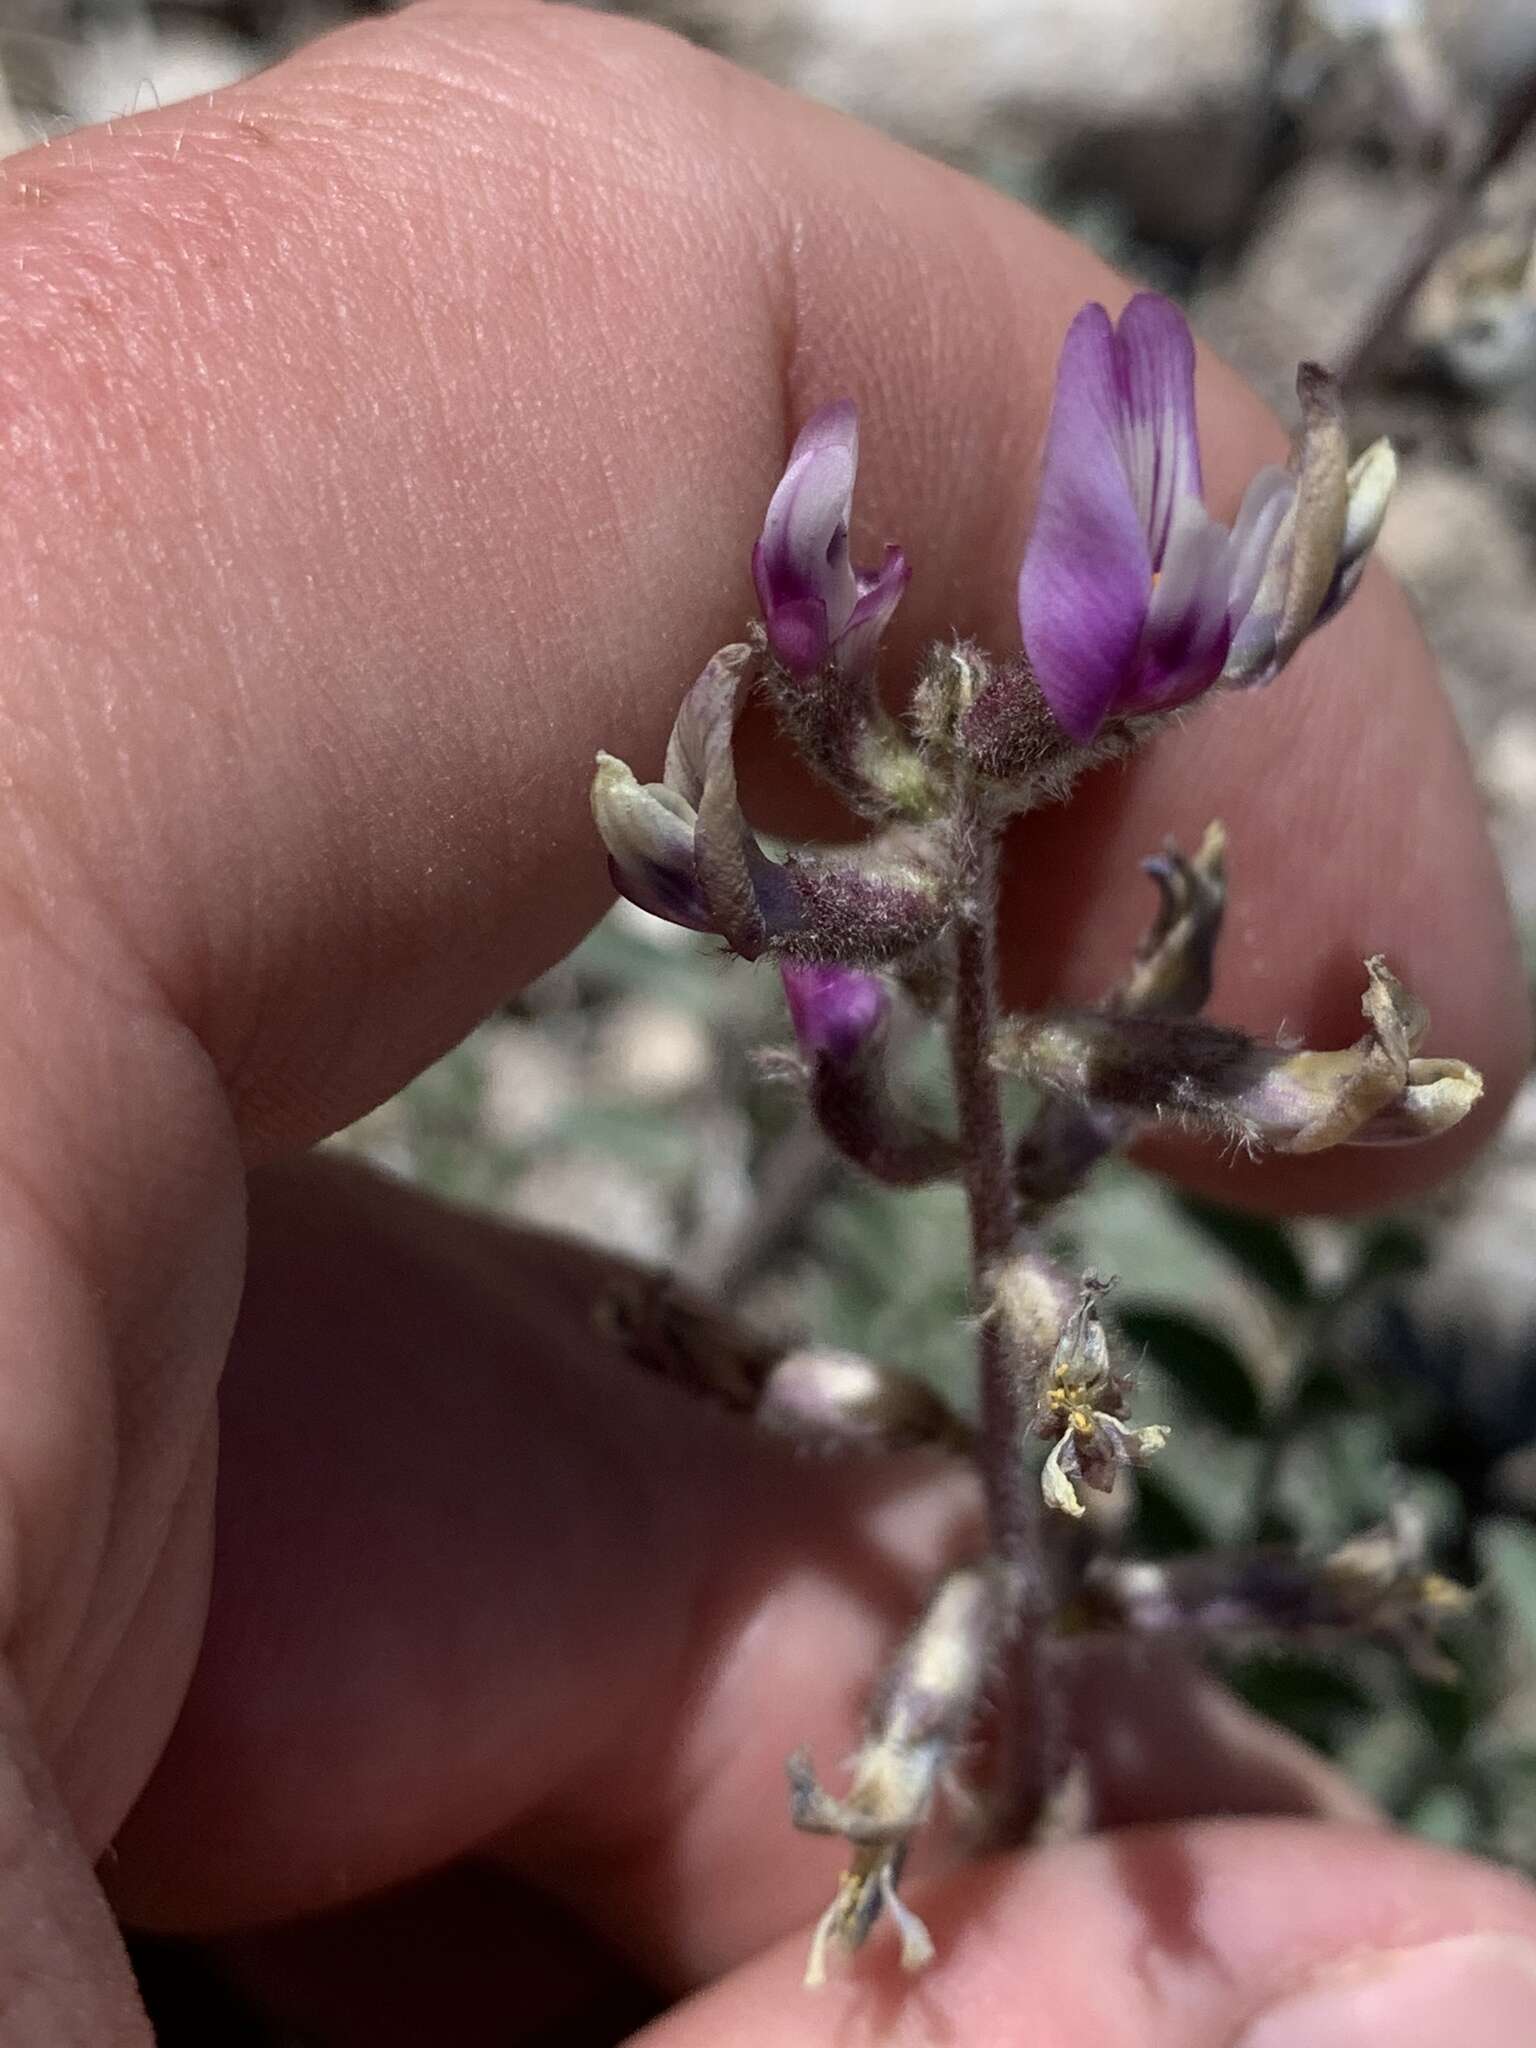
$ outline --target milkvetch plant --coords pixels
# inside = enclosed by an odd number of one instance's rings
[[[1159,893],[1155,917],[1119,983],[1096,1006],[1008,1016],[998,997],[997,914],[999,840],[1011,816],[1065,795],[1086,767],[1129,750],[1204,695],[1267,684],[1352,595],[1384,517],[1396,470],[1383,441],[1351,461],[1337,384],[1313,363],[1299,369],[1300,428],[1290,462],[1254,476],[1230,529],[1205,509],[1195,411],[1195,348],[1183,316],[1165,299],[1142,293],[1119,316],[1088,305],[1065,336],[1032,530],[1017,577],[1022,654],[999,661],[966,641],[932,647],[920,662],[903,718],[886,712],[876,682],[881,643],[910,575],[900,548],[860,568],[850,542],[859,435],[851,402],[823,405],[799,433],[751,558],[762,623],[714,656],[682,701],[659,783],[600,755],[592,802],[616,887],[647,910],[780,966],[796,1050],[783,1058],[832,1144],[862,1171],[898,1187],[956,1178],[968,1199],[978,1389],[974,1427],[904,1376],[838,1351],[747,1362],[737,1345],[710,1390],[779,1432],[848,1452],[929,1439],[973,1457],[985,1488],[988,1532],[977,1555],[943,1578],[879,1684],[845,1793],[824,1786],[805,1754],[790,1760],[792,1820],[849,1843],[849,1863],[812,1942],[808,1982],[889,1916],[909,1967],[927,1962],[933,1943],[898,1889],[912,1835],[985,1748],[990,1764],[964,1801],[996,1840],[1026,1836],[1064,1769],[1055,1710],[1060,1658],[1074,1630],[1346,1629],[1390,1635],[1418,1655],[1456,1590],[1425,1569],[1415,1531],[1399,1524],[1323,1559],[1211,1553],[1194,1573],[1096,1554],[1086,1503],[1160,1451],[1167,1430],[1134,1416],[1134,1374],[1106,1307],[1107,1282],[1061,1268],[1040,1225],[1104,1157],[1164,1122],[1255,1152],[1421,1141],[1460,1121],[1482,1090],[1464,1062],[1424,1054],[1429,1017],[1378,956],[1365,962],[1364,1033],[1348,1048],[1319,1050],[1256,1039],[1204,1018],[1226,899],[1226,833],[1215,823],[1191,853],[1170,844],[1144,864]],[[767,852],[738,804],[733,735],[752,694],[766,697],[796,748],[872,828],[856,850]],[[902,1009],[946,1033],[953,1084],[953,1121],[932,1122],[903,1087],[893,1021]],[[1037,1104],[1018,1129],[1005,1116],[1002,1079],[1030,1082]]]

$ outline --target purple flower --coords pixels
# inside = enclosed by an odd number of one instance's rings
[[[692,930],[719,934],[742,958],[753,959],[799,926],[804,910],[786,869],[768,859],[748,827],[737,802],[732,740],[736,719],[752,678],[751,649],[737,644],[717,652],[691,688],[673,725],[662,782],[641,784],[623,761],[600,751],[592,787],[593,820],[608,852],[610,876],[621,894],[656,916]]]
[[[880,977],[849,966],[828,963],[802,964],[786,961],[780,965],[784,988],[797,1043],[807,1059],[825,1058],[837,1064],[851,1064],[862,1053],[882,1027],[889,1008],[889,994]]]
[[[752,831],[737,800],[733,731],[760,664],[751,647],[739,643],[718,651],[691,687],[673,723],[661,782],[641,784],[623,760],[599,752],[591,793],[593,813],[616,889],[645,910],[688,929],[719,935],[737,955],[752,961],[773,950],[815,961],[850,958],[869,964],[900,957],[931,941],[948,919],[949,900],[943,864],[895,833],[852,856],[769,858]],[[822,1033],[831,1052],[887,999],[879,981],[849,968],[819,965],[805,970],[803,1017],[813,1039]]]
[[[879,571],[857,570],[850,560],[849,530],[858,456],[857,410],[851,400],[839,400],[817,410],[801,429],[783,477],[772,497],[752,558],[752,571],[771,649],[780,664],[798,680],[813,676],[830,658],[842,674],[865,674],[872,666],[878,640],[911,574],[900,547],[889,546]]]
[[[1204,509],[1194,401],[1194,342],[1181,312],[1157,294],[1139,294],[1113,326],[1103,306],[1090,303],[1075,318],[1062,349],[1037,512],[1019,579],[1020,620],[1027,653],[1051,711],[1071,738],[1086,744],[1108,719],[1170,710],[1216,683],[1266,683],[1354,588],[1381,523],[1396,474],[1391,449],[1379,442],[1350,469],[1338,387],[1317,365],[1303,365],[1297,381],[1305,423],[1289,468],[1267,467],[1254,476],[1230,531]]]

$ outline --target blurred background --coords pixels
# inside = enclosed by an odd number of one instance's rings
[[[1183,300],[1201,329],[1287,414],[1296,359],[1316,354],[1346,376],[1357,443],[1390,432],[1405,464],[1381,549],[1419,604],[1481,780],[1530,964],[1536,960],[1536,14],[1531,0],[661,0],[631,9],[856,114],[1040,207],[1134,273]],[[1138,1415],[1175,1424],[1171,1445],[1142,1483],[1127,1546],[1151,1554],[1275,1538],[1325,1550],[1406,1501],[1426,1522],[1436,1560],[1481,1591],[1442,1668],[1414,1671],[1394,1649],[1363,1644],[1223,1652],[1221,1666],[1244,1694],[1329,1754],[1407,1827],[1536,1870],[1536,1079],[1490,1158],[1431,1205],[1357,1224],[1272,1225],[1182,1200],[1127,1166],[1111,1167],[1066,1219],[1064,1249],[1121,1281],[1116,1300],[1129,1341],[1145,1356]],[[896,1196],[852,1181],[755,1066],[754,1051],[787,1038],[776,979],[622,905],[575,955],[337,1143],[463,1202],[582,1235],[729,1297],[769,1337],[823,1339],[907,1366],[965,1398],[963,1217],[951,1190]],[[0,151],[232,81],[362,10],[340,0],[0,0]],[[144,1944],[139,1959],[164,2042],[285,2042],[176,1944]],[[939,1091],[943,1077],[917,1053],[918,1085]]]

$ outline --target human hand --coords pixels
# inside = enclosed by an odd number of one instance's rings
[[[11,1006],[0,1061],[0,1458],[7,1695],[0,1794],[0,1999],[8,2043],[137,2043],[144,2035],[88,1859],[130,1918],[210,1931],[310,1912],[482,1855],[349,1978],[341,1929],[305,1980],[341,1983],[353,2039],[418,2039],[397,1966],[454,1941],[429,1993],[437,2038],[512,2040],[581,2005],[582,1936],[547,1934],[548,1898],[671,1996],[715,1985],[657,2025],[673,2041],[837,2038],[864,2010],[911,2030],[1121,2043],[1231,2041],[1248,2015],[1346,1959],[1489,1929],[1536,1938],[1531,1899],[1516,1881],[1371,1831],[1195,1821],[942,1876],[923,1905],[943,1960],[895,2004],[877,1958],[813,2002],[793,1988],[827,1868],[782,1818],[783,1753],[847,1748],[865,1681],[973,1510],[963,1479],[916,1462],[849,1479],[795,1464],[600,1354],[586,1312],[591,1268],[342,1169],[285,1163],[394,1088],[575,939],[605,900],[585,789],[596,745],[654,759],[681,687],[747,610],[746,553],[796,419],[834,390],[859,398],[867,425],[860,505],[915,561],[903,635],[964,626],[1003,646],[1056,345],[1079,302],[1124,293],[1086,254],[998,197],[643,28],[559,9],[466,3],[357,28],[226,94],[72,138],[8,163],[0,247],[8,481],[3,545],[8,864],[0,914]],[[1526,1055],[1521,985],[1473,790],[1406,608],[1379,575],[1271,693],[1212,713],[1022,833],[1010,963],[1026,991],[1091,995],[1112,978],[1141,908],[1125,879],[1147,847],[1225,814],[1242,883],[1215,1007],[1250,1027],[1351,1034],[1363,952],[1383,949],[1490,1084],[1483,1114],[1425,1153],[1272,1163],[1264,1198],[1347,1204],[1453,1165],[1498,1114]],[[1140,1756],[1106,1741],[1106,1808],[1128,1818],[1317,1801],[1190,1735],[1187,1703],[1159,1717],[1138,1697]],[[1228,372],[1202,367],[1203,438],[1218,512],[1281,435]],[[235,1313],[209,1626],[216,1393]],[[1460,1992],[1456,2012],[1495,2043],[1495,1993]]]

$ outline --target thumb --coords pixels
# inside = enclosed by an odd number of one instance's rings
[[[1536,1997],[1536,1896],[1516,1877],[1382,1832],[1277,1822],[1213,1822],[1137,1830],[958,1871],[917,1902],[938,1946],[939,1961],[915,1983],[902,1977],[893,1950],[872,1942],[852,1970],[814,1997],[799,1988],[803,1943],[781,1945],[637,2037],[649,2048],[776,2048],[877,2038],[906,2042],[1031,2043],[1092,2048],[1437,2048],[1466,2037],[1482,2048],[1529,2048]]]
[[[6,1935],[0,1946],[0,2035],[7,2048],[148,2048],[151,2036],[114,1923],[34,1745],[28,1724],[9,1674],[0,1671],[0,1924]]]

